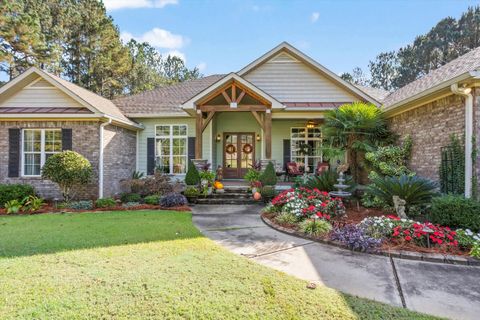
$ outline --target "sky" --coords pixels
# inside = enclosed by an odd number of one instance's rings
[[[277,0],[104,0],[108,13],[119,27],[122,39],[126,41],[131,38],[148,41],[162,54],[174,54],[183,58],[189,67],[198,67],[204,75],[237,71],[283,41],[288,42],[337,74],[351,71],[356,65],[367,71],[368,62],[381,52],[395,50],[413,41],[415,36],[428,32],[440,19],[450,16],[457,18],[470,6],[478,5],[478,1],[462,0],[349,0],[316,1],[299,0],[295,1]]]
[[[441,19],[448,16],[457,18],[470,6],[478,5],[478,1],[454,0],[353,1],[341,0],[333,1],[231,0],[104,0],[108,12],[119,26],[123,39],[135,38],[148,41],[164,54],[175,54],[185,59],[189,67],[199,67],[204,75],[237,71],[283,41],[288,42],[337,74],[350,71],[357,66],[367,69],[368,62],[381,52],[397,49],[412,42],[416,36],[427,32]]]

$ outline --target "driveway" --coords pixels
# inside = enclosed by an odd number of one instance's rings
[[[203,234],[233,252],[244,256],[266,266],[271,267],[305,280],[319,283],[346,293],[430,314],[457,319],[478,319],[480,312],[480,267],[441,264],[406,260],[353,252],[284,234],[273,229],[264,224],[259,215],[261,207],[256,205],[243,206],[239,205],[198,205],[193,208],[193,221]]]

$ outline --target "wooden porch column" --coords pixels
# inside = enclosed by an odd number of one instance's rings
[[[272,139],[271,133],[272,123],[272,117],[271,110],[268,108],[265,112],[264,126],[265,144],[265,155],[267,160],[271,160],[272,152],[272,143],[271,139]]]
[[[202,134],[203,130],[202,126],[203,126],[202,116],[202,112],[200,109],[196,110],[196,125],[195,146],[195,158],[197,159],[201,159],[202,157]]]

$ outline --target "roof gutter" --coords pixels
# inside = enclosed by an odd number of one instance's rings
[[[450,89],[453,94],[461,96],[465,98],[465,197],[470,198],[472,194],[472,186],[473,164],[472,154],[473,146],[473,97],[471,93],[472,89],[470,88],[459,88],[458,83],[456,83],[451,85]]]
[[[467,72],[458,76],[447,81],[441,83],[427,90],[425,90],[408,98],[404,99],[384,108],[384,111],[387,116],[390,116],[397,108],[413,102],[434,93],[438,91],[449,87],[454,84],[458,84],[460,82],[468,79],[472,77],[472,72]]]

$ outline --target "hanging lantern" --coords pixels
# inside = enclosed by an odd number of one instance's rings
[[[306,124],[306,127],[307,129],[311,129],[315,127],[316,125],[316,123],[312,120],[308,120]]]

